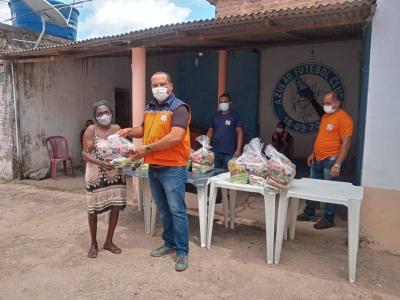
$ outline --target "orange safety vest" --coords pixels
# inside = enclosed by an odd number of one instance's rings
[[[143,141],[145,145],[149,145],[158,141],[170,133],[173,115],[175,110],[182,105],[186,106],[190,113],[190,107],[185,103],[177,98],[172,94],[163,105],[161,110],[156,110],[156,104],[154,101],[149,103],[146,107],[144,115],[144,132]],[[184,138],[184,139],[174,146],[166,150],[147,153],[144,159],[147,164],[153,165],[177,167],[186,166],[189,160],[191,147],[190,142],[190,135],[189,124],[188,124]]]

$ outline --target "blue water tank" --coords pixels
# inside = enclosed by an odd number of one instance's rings
[[[46,0],[50,3],[56,7],[66,19],[70,18],[68,27],[64,27],[56,25],[50,22],[46,22],[46,34],[55,36],[75,41],[77,36],[77,32],[79,12],[76,8],[71,9],[69,6],[64,7],[63,2],[52,0]],[[8,3],[10,8],[14,26],[22,28],[36,32],[42,32],[42,24],[40,14],[35,12],[21,0],[12,0]]]

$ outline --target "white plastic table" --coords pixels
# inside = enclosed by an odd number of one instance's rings
[[[217,189],[220,188],[236,191],[243,191],[262,194],[264,196],[265,206],[266,234],[266,241],[267,247],[266,256],[268,265],[273,263],[274,235],[275,217],[276,193],[271,192],[266,190],[262,187],[246,184],[238,184],[230,182],[230,173],[224,173],[210,178],[210,189],[209,208],[208,217],[207,240],[207,248],[210,249],[212,236],[214,213],[215,215],[215,206],[217,193]],[[231,206],[231,211],[234,210]]]
[[[203,174],[197,174],[190,172],[188,174],[188,178],[187,183],[194,185],[197,189],[198,197],[198,210],[199,216],[200,238],[201,247],[206,248],[207,222],[207,189],[210,178],[225,171],[222,169],[215,169],[211,171]],[[145,225],[145,233],[148,234],[153,235],[154,231],[157,208],[152,198],[149,183],[147,172],[138,172],[127,169],[123,171],[126,176],[134,176],[139,178],[140,185],[139,186],[143,193],[143,202]]]
[[[150,218],[152,214],[152,210],[154,210],[155,205],[153,200],[151,194],[148,177],[147,173],[139,172],[134,172],[128,168],[124,169],[124,176],[133,176],[138,178],[138,211],[144,211],[144,220],[145,234],[153,235],[151,224],[151,220]],[[132,193],[132,180],[127,180],[127,192],[130,190]],[[109,218],[109,210],[105,215],[105,224],[108,224]],[[130,185],[130,189],[128,189],[128,184]],[[128,201],[130,196],[128,195]]]
[[[288,209],[289,200],[291,201],[290,218],[290,238],[294,238],[297,211],[298,207],[298,199],[305,199],[327,203],[331,203],[345,205],[348,209],[348,253],[349,275],[349,281],[354,283],[356,275],[356,267],[357,255],[359,244],[359,235],[360,211],[363,195],[363,188],[361,187],[352,185],[351,183],[303,178],[305,179],[295,180],[293,184],[289,190],[281,193],[279,199],[278,216],[275,249],[275,264],[279,263],[283,237],[285,226],[286,216]]]

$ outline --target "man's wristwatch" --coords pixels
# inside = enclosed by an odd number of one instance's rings
[[[340,169],[341,165],[337,163],[336,162],[333,166],[336,168]]]
[[[150,144],[145,146],[146,153],[151,152],[152,152],[152,145]]]

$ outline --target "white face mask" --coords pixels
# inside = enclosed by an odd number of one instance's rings
[[[229,103],[228,103],[222,102],[224,103],[220,103],[219,106],[220,110],[224,112],[229,110]]]
[[[333,113],[335,110],[332,105],[324,105],[323,108],[326,114],[327,113]]]
[[[156,88],[152,88],[153,97],[158,101],[161,102],[165,101],[168,97],[168,89],[165,87],[154,87]]]
[[[96,119],[100,125],[106,126],[110,125],[112,119],[112,115],[110,114],[104,114],[98,117],[96,117]]]
[[[283,129],[282,128],[278,128],[275,130],[279,133],[282,133],[283,131]]]

